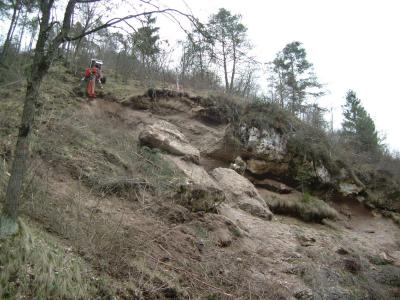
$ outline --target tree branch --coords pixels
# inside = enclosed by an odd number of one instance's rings
[[[193,23],[195,23],[195,19],[192,15],[186,14],[178,10],[169,8],[165,8],[167,9],[148,11],[150,12],[143,12],[138,14],[130,15],[120,18],[114,18],[109,20],[105,23],[104,24],[93,29],[85,32],[77,36],[71,37],[67,36],[63,38],[63,41],[72,41],[80,39],[86,36],[119,23],[124,22],[130,19],[137,18],[144,16],[153,14],[168,13],[176,13],[186,17]]]

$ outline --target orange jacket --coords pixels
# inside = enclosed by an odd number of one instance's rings
[[[95,67],[91,68],[87,68],[85,71],[85,77],[88,78],[92,76],[90,75],[93,75],[97,77],[97,68]]]

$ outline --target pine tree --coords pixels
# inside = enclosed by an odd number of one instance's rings
[[[318,81],[316,76],[313,71],[313,65],[307,59],[307,55],[305,50],[300,42],[295,41],[286,45],[283,50],[278,53],[272,64],[273,78],[277,81],[274,85],[275,91],[273,92],[276,96],[276,101],[281,104],[282,107],[286,106],[288,108],[294,113],[299,113],[303,111],[303,105],[308,97],[319,97],[323,95],[322,85]]]
[[[159,43],[160,38],[158,34],[159,28],[154,26],[156,22],[156,18],[150,15],[146,15],[146,20],[144,26],[138,29],[133,35],[133,48],[140,60],[143,66],[149,68],[150,63],[156,61],[156,55],[160,52]]]
[[[211,55],[216,64],[222,66],[223,70],[225,86],[225,91],[231,93],[234,89],[234,84],[237,73],[237,69],[241,61],[249,49],[249,44],[247,38],[247,28],[241,22],[241,16],[232,14],[227,9],[221,8],[218,13],[211,16],[208,25],[208,32],[211,37],[212,45],[211,49],[212,53]]]
[[[342,124],[343,135],[351,144],[352,142],[358,151],[375,152],[379,150],[380,146],[380,140],[377,133],[374,122],[370,116],[362,105],[360,100],[354,91],[349,90],[346,95],[346,103],[343,107],[343,112],[344,120]]]

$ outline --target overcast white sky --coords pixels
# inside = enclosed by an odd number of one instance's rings
[[[400,150],[400,136],[397,132],[400,115],[399,73],[400,69],[400,0],[267,0],[263,1],[249,0],[181,0],[169,0],[162,3],[171,7],[185,8],[185,1],[195,15],[205,22],[209,15],[216,12],[221,7],[227,8],[233,13],[242,15],[242,21],[248,28],[248,35],[254,46],[253,51],[259,61],[270,61],[287,43],[297,40],[303,43],[309,59],[314,65],[316,73],[322,83],[326,83],[330,94],[320,100],[320,105],[335,109],[335,125],[340,127],[341,107],[344,103],[344,95],[349,88],[355,90],[363,104],[374,120],[379,131],[387,136],[387,142],[391,149]],[[159,19],[162,24],[161,34],[171,39],[183,38],[183,34],[173,25]]]

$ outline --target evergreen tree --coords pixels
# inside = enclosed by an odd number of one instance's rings
[[[208,25],[208,34],[210,35],[212,44],[212,52],[211,56],[216,64],[223,67],[224,80],[225,84],[225,90],[228,92],[233,92],[235,79],[237,74],[237,69],[240,62],[249,48],[249,44],[247,40],[247,29],[241,22],[241,15],[232,15],[231,12],[223,8],[220,8],[217,14],[211,16]]]
[[[370,116],[362,105],[360,100],[354,91],[349,90],[346,95],[346,103],[343,107],[343,112],[344,120],[342,124],[343,135],[349,142],[354,144],[356,150],[368,152],[374,152],[378,150],[380,146],[380,140],[377,133],[374,122]]]
[[[319,97],[323,95],[322,85],[318,81],[316,76],[313,71],[313,66],[307,59],[307,55],[305,50],[300,42],[295,41],[286,45],[284,49],[278,53],[275,59],[272,63],[273,78],[277,82],[273,85],[275,90],[273,93],[277,99],[273,99],[283,107],[287,107],[294,113],[298,113],[303,112],[303,105],[308,97]]]
[[[148,68],[150,67],[150,63],[156,61],[156,55],[160,52],[160,48],[158,43],[160,38],[158,34],[159,27],[153,27],[156,22],[156,18],[152,17],[151,15],[147,15],[146,20],[144,26],[138,29],[133,35],[133,49],[137,57],[139,57],[139,61],[141,61],[142,65]]]
[[[198,75],[201,79],[205,79],[206,73],[210,71],[210,67],[212,58],[209,53],[212,53],[212,43],[211,36],[207,32],[207,30],[203,24],[197,24],[197,26],[188,34],[186,39],[183,43],[183,51],[180,64],[181,71],[181,75],[182,79],[187,75],[195,76]]]

